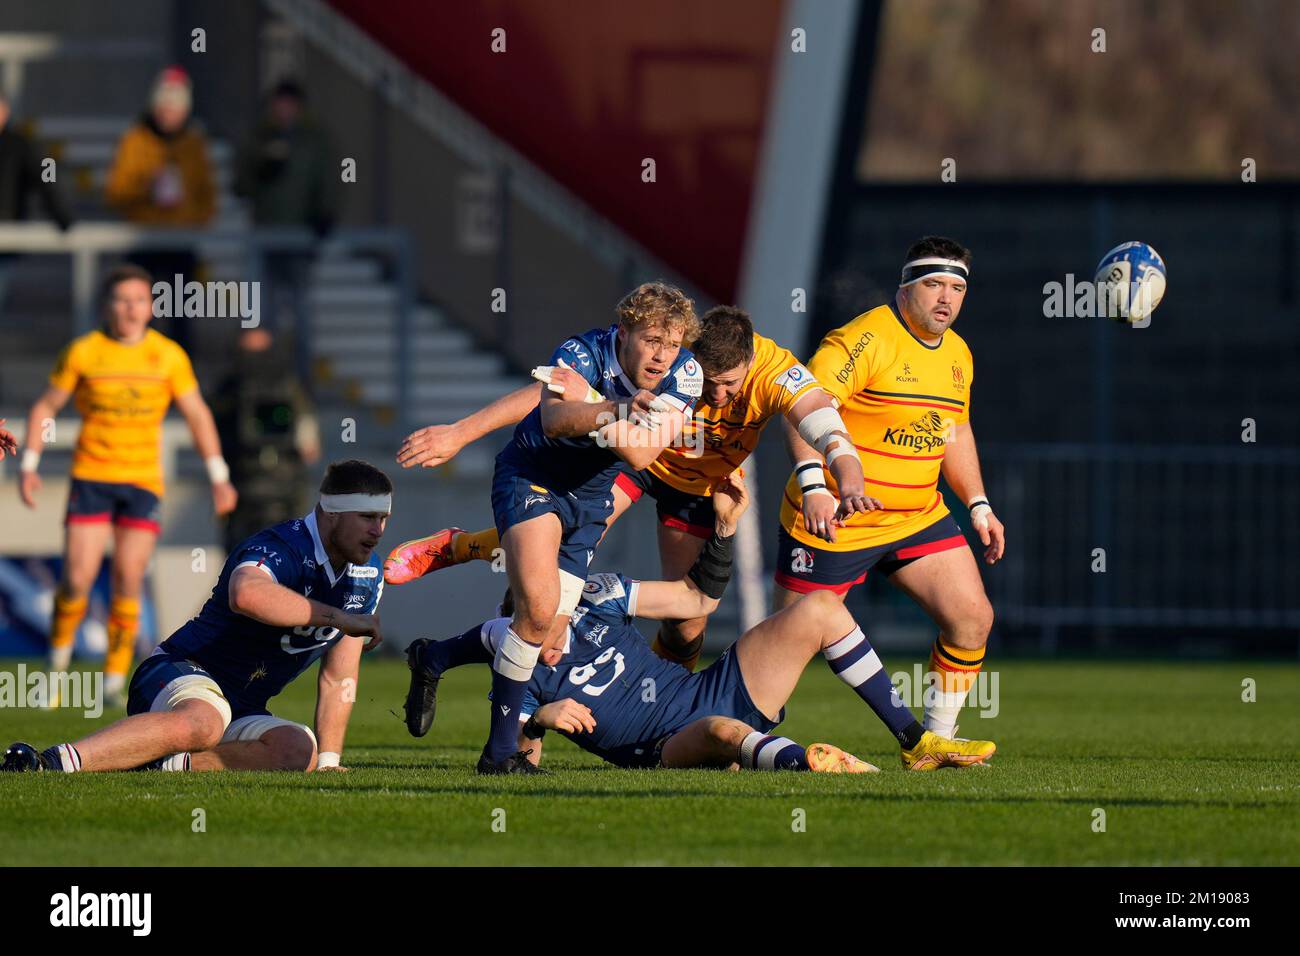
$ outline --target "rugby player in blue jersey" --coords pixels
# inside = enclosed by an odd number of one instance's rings
[[[477,767],[484,774],[531,772],[533,766],[516,752],[517,718],[527,685],[541,654],[553,652],[581,595],[591,561],[613,509],[612,483],[624,464],[639,471],[678,438],[702,391],[703,373],[685,346],[697,335],[699,325],[692,302],[682,291],[660,282],[642,284],[619,302],[615,324],[566,339],[554,352],[549,365],[573,370],[541,390],[541,401],[518,425],[511,440],[497,457],[492,488],[492,506],[515,604],[514,618],[498,642],[493,662],[493,697],[489,738]]]
[[[376,548],[391,510],[392,483],[382,471],[361,460],[332,463],[321,484],[319,505],[304,518],[278,524],[247,539],[230,554],[210,598],[197,616],[176,631],[136,668],[130,685],[127,717],[83,739],[38,751],[29,744],[15,743],[6,752],[0,770],[105,771],[147,768],[166,770],[341,770],[339,759],[355,693],[361,653],[378,645],[382,639],[377,608],[384,584]],[[268,701],[320,659],[315,729],[270,715]]]
[[[903,768],[918,771],[977,765],[995,753],[993,742],[948,739],[924,730],[899,697],[878,655],[843,604],[827,592],[813,592],[748,631],[709,667],[697,674],[657,656],[632,622],[635,616],[658,620],[708,615],[715,610],[731,573],[733,530],[747,502],[743,484],[735,473],[713,489],[715,530],[688,574],[679,581],[632,581],[616,573],[591,574],[566,632],[562,656],[552,664],[538,663],[527,684],[523,704],[515,718],[519,756],[537,773],[543,732],[554,729],[585,749],[620,767],[709,767],[849,773],[871,772],[878,769],[831,744],[818,743],[805,747],[773,733],[807,663],[820,652],[834,673],[868,705],[899,743]],[[435,716],[438,683],[449,668],[493,660],[508,632],[508,620],[499,617],[447,641],[418,640],[407,650],[412,679],[406,703],[407,727],[415,737],[426,734]]]

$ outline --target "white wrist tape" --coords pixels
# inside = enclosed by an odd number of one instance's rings
[[[804,496],[822,494],[834,497],[827,485],[825,471],[821,461],[816,459],[808,459],[796,462],[794,469],[795,475]]]
[[[972,497],[968,503],[973,526],[978,530],[988,530],[989,518],[993,513],[990,505],[984,495],[977,495]]]
[[[36,472],[42,453],[38,450],[29,448],[24,450],[21,457],[20,466],[20,473]]]
[[[229,483],[230,473],[227,463],[221,455],[213,455],[204,460],[211,484]]]
[[[391,494],[380,495],[359,493],[347,494],[322,494],[319,500],[322,510],[328,513],[354,512],[391,514]]]
[[[797,430],[801,438],[825,457],[832,442],[839,441],[840,447],[846,449],[830,457],[836,457],[852,449],[852,445],[843,437],[849,433],[837,409],[825,407],[815,410],[807,415],[799,422]]]
[[[340,754],[336,752],[322,752],[318,754],[317,769],[336,767],[340,766]]]

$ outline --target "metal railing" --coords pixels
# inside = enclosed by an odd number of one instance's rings
[[[307,229],[286,227],[247,229],[149,229],[115,223],[82,223],[64,232],[47,223],[0,223],[0,252],[70,256],[72,264],[72,301],[70,332],[77,335],[94,327],[97,291],[103,256],[124,254],[137,250],[214,251],[225,245],[242,256],[244,264],[238,277],[222,277],[230,281],[259,282],[267,253],[296,252],[331,255],[377,252],[388,256],[397,296],[393,359],[396,378],[399,417],[408,407],[412,381],[410,341],[414,300],[413,255],[409,238],[399,229],[340,228],[323,240]],[[295,337],[300,374],[307,378],[314,322],[310,305],[304,303]],[[170,281],[171,277],[155,276],[155,281]]]
[[[1038,650],[1049,654],[1058,649],[1065,629],[1143,629],[1192,632],[1295,631],[1300,651],[1300,512],[1300,449],[1173,446],[1163,448],[1083,444],[986,444],[979,450],[989,496],[1008,533],[1004,560],[991,568],[980,564],[999,627],[1039,633]],[[905,598],[889,595],[867,603],[870,620],[896,623],[917,619]],[[949,502],[978,555],[982,548],[957,504]]]

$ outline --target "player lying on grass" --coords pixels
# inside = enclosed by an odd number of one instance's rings
[[[663,578],[678,579],[695,562],[714,525],[711,485],[742,465],[755,448],[766,424],[778,416],[823,454],[840,493],[824,518],[823,533],[831,534],[836,522],[881,506],[878,500],[864,496],[862,467],[844,425],[828,394],[791,352],[755,332],[748,313],[734,306],[717,306],[703,316],[700,335],[691,346],[703,374],[703,393],[680,438],[641,471],[624,470],[616,477],[611,525],[644,493],[654,497],[659,521],[658,542]],[[535,386],[498,401],[454,426],[433,426],[410,435],[399,452],[399,460],[406,468],[416,464],[435,465],[453,456],[469,441],[527,414],[538,400]],[[469,534],[453,527],[398,546],[384,564],[389,584],[402,584],[428,572],[477,558],[489,560],[500,544],[494,527]],[[702,648],[707,618],[664,621],[652,646],[658,655],[693,670]],[[570,381],[569,374],[552,369],[552,385]]]
[[[590,575],[568,629],[563,654],[535,666],[522,707],[514,718],[520,722],[517,752],[503,769],[480,761],[480,773],[538,773],[542,733],[552,728],[606,761],[622,767],[728,767],[858,773],[877,769],[830,744],[815,744],[805,748],[773,733],[806,664],[820,652],[831,668],[873,710],[900,743],[903,766],[914,771],[981,763],[996,750],[992,742],[949,740],[924,731],[899,698],[879,658],[844,606],[828,593],[812,594],[747,632],[714,663],[697,674],[657,657],[632,622],[636,616],[659,620],[707,615],[715,611],[730,576],[735,523],[748,503],[743,483],[735,474],[714,487],[715,529],[696,561],[680,581],[636,582],[610,572]],[[447,641],[418,640],[407,651],[412,674],[406,705],[407,727],[414,736],[424,736],[434,720],[438,681],[453,666],[491,662],[506,631],[507,619],[499,617]]]
[[[127,717],[83,739],[39,751],[25,743],[14,743],[4,755],[2,771],[106,771],[144,768],[167,770],[288,770],[337,769],[356,688],[361,650],[376,647],[382,638],[376,609],[384,586],[374,551],[391,510],[391,483],[381,470],[360,460],[332,463],[322,483],[320,503],[307,517],[279,524],[254,535],[233,551],[201,613],[178,630],[137,667],[131,682]],[[319,658],[321,662],[314,729],[270,715],[266,704]]]

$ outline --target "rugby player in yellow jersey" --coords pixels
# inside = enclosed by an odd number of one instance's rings
[[[834,517],[836,481],[822,470],[822,455],[787,429],[787,439],[796,465],[784,492],[776,576],[776,607],[781,609],[812,590],[830,590],[842,598],[874,568],[918,603],[940,630],[930,658],[933,688],[926,696],[924,729],[952,738],[958,713],[981,667],[993,616],[972,551],[948,510],[937,487],[940,473],[969,510],[984,547],[984,561],[993,565],[1004,553],[1004,530],[986,499],[969,414],[973,364],[969,348],[952,329],[968,289],[971,254],[951,238],[926,237],[909,248],[895,301],[870,310],[827,335],[807,365],[836,400],[865,467],[867,492],[881,502],[882,508],[841,521]]]
[[[221,450],[213,418],[201,395],[188,356],[179,345],[148,327],[152,317],[152,281],[146,270],[126,264],[109,272],[102,286],[104,326],[76,339],[61,352],[47,389],[31,407],[20,469],[20,494],[27,507],[35,508],[42,483],[37,470],[48,423],[73,396],[83,421],[72,462],[61,581],[56,596],[51,635],[50,667],[57,672],[68,668],[76,635],[111,532],[114,541],[107,650],[104,666],[106,699],[110,705],[124,705],[124,690],[137,632],[143,579],[158,535],[160,502],[164,490],[161,457],[161,425],[173,400],[185,419],[208,469],[216,514],[232,511],[237,499]]]
[[[829,396],[793,354],[755,332],[748,314],[739,308],[721,305],[707,312],[692,350],[704,373],[704,389],[691,419],[686,422],[681,439],[663,450],[649,467],[641,471],[624,470],[615,481],[612,524],[646,492],[656,499],[661,563],[665,579],[681,578],[697,559],[714,526],[712,494],[752,453],[768,420],[783,415],[790,427],[826,452],[838,487],[845,491],[829,515],[845,517],[880,505],[862,493],[862,468]],[[532,386],[502,398],[455,426],[435,426],[410,435],[397,458],[406,467],[421,464],[432,466],[450,459],[468,442],[521,418],[536,404],[539,388]],[[400,584],[437,569],[475,559],[490,560],[499,543],[494,529],[468,533],[452,528],[397,546],[385,564],[387,583]],[[693,670],[700,656],[707,617],[664,621],[653,646],[657,655]],[[553,369],[552,386],[586,388],[583,378],[564,369]]]

